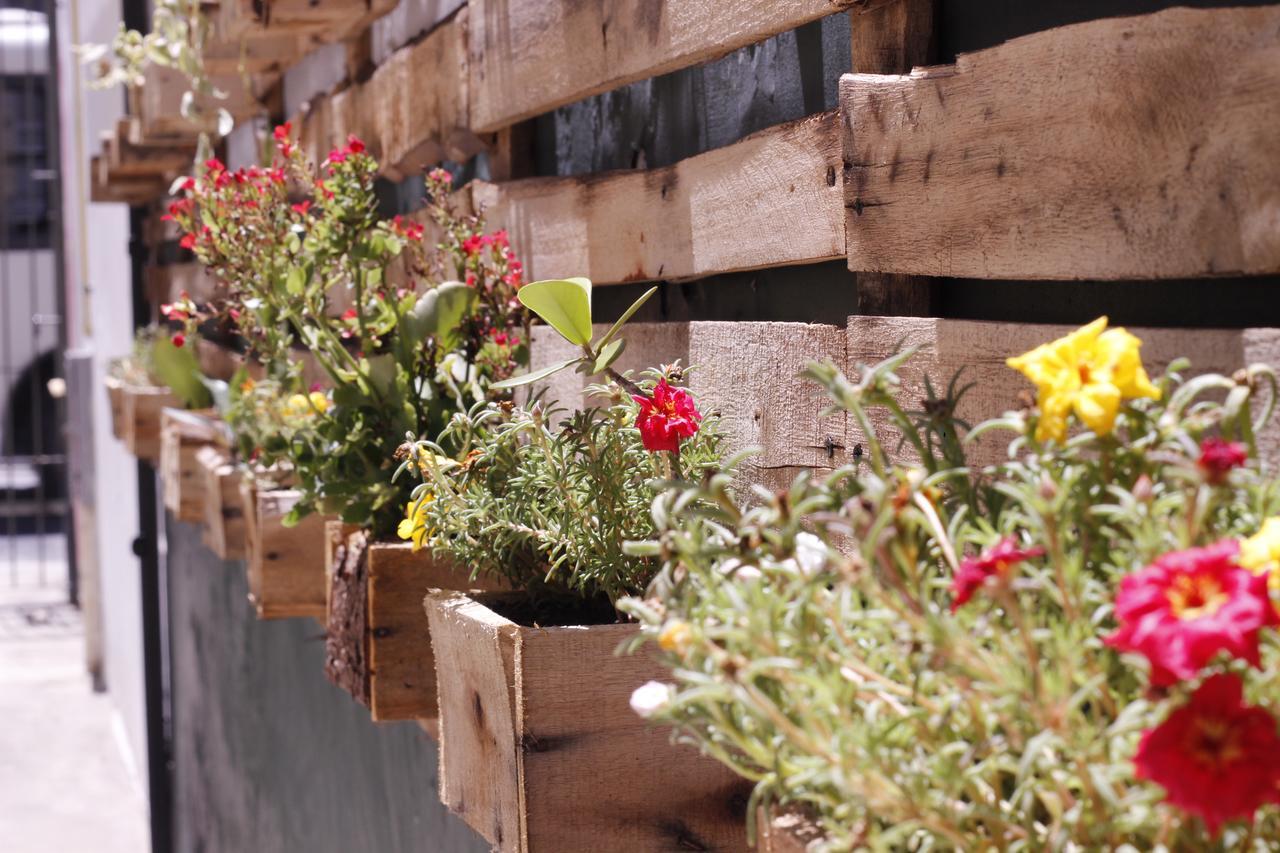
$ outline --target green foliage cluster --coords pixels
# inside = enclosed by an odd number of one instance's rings
[[[1164,802],[1161,787],[1135,778],[1133,761],[1140,735],[1185,703],[1190,686],[1151,690],[1142,658],[1121,655],[1102,641],[1114,628],[1118,581],[1166,552],[1251,534],[1280,508],[1280,488],[1255,462],[1214,484],[1197,465],[1200,439],[1215,433],[1253,445],[1250,403],[1258,407],[1270,372],[1254,368],[1238,377],[1204,376],[1184,382],[1173,367],[1161,380],[1162,402],[1138,399],[1123,406],[1111,435],[1080,431],[1064,443],[1037,443],[1032,415],[1019,411],[974,430],[1011,430],[1008,461],[978,473],[963,467],[952,406],[931,406],[929,418],[909,417],[897,403],[901,355],[847,378],[828,364],[810,370],[867,435],[864,455],[823,480],[802,474],[787,491],[744,498],[734,487],[731,468],[655,498],[657,535],[628,549],[664,562],[647,595],[620,603],[662,647],[675,683],[645,687],[641,709],[757,784],[754,800],[810,813],[825,832],[822,849],[927,850],[1273,849],[1280,832],[1280,809],[1264,806],[1253,823],[1231,822],[1216,841],[1198,819]],[[953,613],[954,581],[960,562],[1005,538],[1046,551],[1018,564],[1005,582],[987,584]],[[1280,693],[1280,641],[1267,631],[1259,671],[1234,661],[1225,667],[1244,676],[1247,701],[1272,704]],[[924,459],[896,461],[877,438],[890,426]]]
[[[168,386],[188,409],[206,408],[212,404],[212,397],[201,376],[198,362],[190,345],[181,347],[175,346],[167,333],[158,326],[146,326],[137,330],[129,356],[113,360],[108,369],[109,373],[129,384],[140,386]]]
[[[434,551],[479,574],[507,579],[514,587],[542,595],[560,594],[580,598],[607,597],[610,602],[643,589],[658,568],[657,560],[624,552],[624,542],[654,535],[649,506],[655,495],[680,475],[695,479],[718,469],[721,439],[709,418],[695,436],[681,443],[678,462],[669,454],[646,451],[635,423],[637,405],[616,385],[592,388],[594,394],[613,398],[607,407],[575,412],[557,423],[558,413],[504,404],[481,404],[455,415],[437,442],[424,441],[409,445],[403,472],[422,476],[408,513],[421,540],[425,537]]]

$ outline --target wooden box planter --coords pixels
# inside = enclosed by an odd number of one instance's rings
[[[180,401],[167,387],[130,385],[126,383],[122,388],[123,404],[123,439],[130,453],[138,458],[155,464],[159,458],[160,449],[161,413],[164,408],[180,406]]]
[[[124,382],[117,377],[107,376],[104,382],[108,395],[112,434],[116,439],[123,439],[125,435],[125,415]]]
[[[689,746],[672,744],[670,730],[647,723],[629,708],[631,692],[650,679],[669,679],[669,672],[647,653],[617,656],[618,647],[637,633],[638,625],[625,624],[561,627],[525,627],[497,611],[513,594],[464,595],[434,591],[426,600],[439,680],[441,800],[500,851],[563,853],[599,850],[604,838],[609,849],[633,851],[710,850],[747,850],[745,811],[752,785]]]
[[[196,456],[200,451],[222,441],[223,437],[218,421],[211,411],[188,411],[172,408],[164,408],[161,413],[161,437],[158,470],[161,482],[164,505],[177,520],[190,523],[202,522],[205,517],[205,475]]]
[[[333,551],[326,636],[326,675],[370,710],[373,721],[410,720],[433,720],[438,716],[437,676],[423,600],[429,589],[459,590],[492,587],[492,582],[470,581],[469,574],[431,556],[428,551],[414,552],[409,542],[370,542],[366,532],[345,530],[330,524],[330,535],[337,533],[342,540]]]
[[[240,493],[241,472],[224,449],[214,446],[206,446],[197,451],[196,458],[203,484],[204,503],[203,508],[203,541],[210,550],[223,560],[240,560],[245,558],[247,533],[245,512]]]
[[[274,619],[310,617],[323,621],[325,614],[325,555],[324,516],[311,514],[292,527],[284,527],[283,519],[300,498],[297,490],[259,488],[252,476],[245,476],[239,484],[245,522],[245,557],[250,599],[260,619]]]

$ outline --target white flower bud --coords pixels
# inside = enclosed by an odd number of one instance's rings
[[[670,701],[674,686],[666,683],[655,681],[649,681],[634,691],[630,699],[630,705],[633,711],[641,717],[648,719],[663,709]]]

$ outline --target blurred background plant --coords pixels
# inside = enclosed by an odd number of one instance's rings
[[[183,346],[185,339],[176,344],[168,330],[158,326],[145,326],[136,332],[130,355],[113,361],[109,366],[109,374],[132,386],[168,386],[188,409],[206,408],[212,404],[212,396],[201,378],[200,368],[191,348]]]
[[[232,329],[246,342],[248,359],[261,364],[264,390],[245,395],[247,375],[237,378],[230,399],[239,406],[232,419],[265,464],[288,463],[303,494],[290,519],[321,509],[387,537],[397,528],[410,484],[391,482],[400,435],[436,436],[452,414],[486,398],[489,382],[509,376],[527,359],[527,321],[516,297],[519,268],[502,233],[486,234],[482,217],[457,214],[447,201],[450,173],[435,169],[427,178],[434,232],[403,218],[378,219],[374,189],[377,166],[358,138],[333,151],[317,171],[297,148],[287,124],[275,129],[276,154],[267,166],[230,171],[211,158],[197,175],[183,181],[169,214],[184,230],[183,242],[222,286],[218,297],[202,306],[187,298],[165,308],[187,336],[203,324]],[[306,385],[300,356],[304,348],[322,377]],[[291,407],[295,395],[304,402],[322,398],[326,404]],[[263,405],[263,393],[280,393],[275,405]],[[280,415],[294,408],[306,425]],[[444,280],[448,274],[465,275],[465,280]]]
[[[821,849],[1273,849],[1279,834],[1280,748],[1273,702],[1280,693],[1280,649],[1264,574],[1280,552],[1258,530],[1280,507],[1277,485],[1256,460],[1251,403],[1264,421],[1274,401],[1275,377],[1266,367],[1183,380],[1179,363],[1152,385],[1137,358],[1138,339],[1100,323],[1010,363],[1035,375],[1041,405],[974,428],[1012,431],[1007,460],[977,473],[961,466],[952,404],[913,418],[900,407],[898,370],[909,351],[847,378],[828,364],[809,369],[864,434],[861,459],[823,479],[801,474],[787,491],[742,497],[733,486],[733,467],[654,499],[656,536],[627,550],[664,561],[646,596],[621,601],[672,668],[672,683],[649,683],[632,698],[637,713],[677,726],[678,733],[756,783],[755,804],[802,809],[824,830]],[[907,453],[895,462],[879,436],[903,434]]]

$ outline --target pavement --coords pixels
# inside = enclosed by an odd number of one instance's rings
[[[0,536],[0,847],[7,853],[140,853],[149,850],[147,810],[142,784],[127,752],[123,731],[108,693],[94,693],[84,663],[83,630],[79,611],[66,603],[66,569],[61,537]]]

